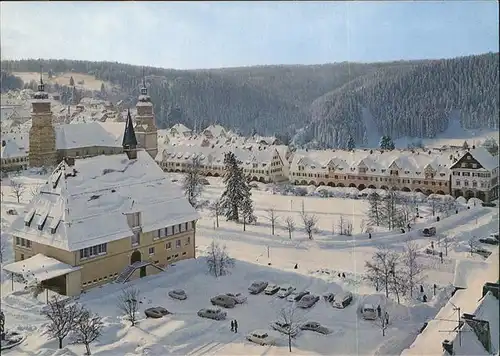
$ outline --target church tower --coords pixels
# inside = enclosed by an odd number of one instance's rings
[[[157,129],[154,116],[153,105],[150,97],[148,94],[143,71],[143,82],[139,98],[136,106],[137,114],[135,118],[135,132],[138,142],[138,146],[146,150],[154,160],[155,159],[158,151],[158,146]]]
[[[54,167],[57,163],[56,139],[56,135],[52,120],[51,104],[48,97],[48,93],[45,92],[45,86],[42,77],[42,73],[40,73],[40,82],[38,86],[38,90],[33,96],[31,117],[32,121],[32,125],[29,134],[29,163],[30,167]]]

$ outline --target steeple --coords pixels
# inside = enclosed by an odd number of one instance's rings
[[[148,94],[145,79],[145,75],[144,66],[142,69],[142,78],[143,76],[142,83],[142,87],[140,92],[141,94],[141,96],[147,96]]]
[[[34,94],[34,98],[43,100],[48,99],[48,94],[44,92],[45,85],[43,82],[43,66],[40,66],[40,81],[38,85],[38,91]]]
[[[137,159],[137,141],[130,112],[130,110],[128,110],[126,123],[123,137],[122,146],[129,159]]]

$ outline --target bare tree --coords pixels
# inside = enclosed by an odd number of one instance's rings
[[[267,220],[269,220],[271,224],[272,235],[276,234],[275,233],[275,225],[279,217],[276,212],[274,208],[269,208],[271,209],[266,210],[267,214]]]
[[[123,289],[117,300],[118,304],[118,308],[122,315],[124,315],[128,321],[130,321],[132,326],[135,326],[137,322],[137,315],[139,308],[139,303],[140,293],[138,289],[132,287]]]
[[[432,216],[435,216],[436,212],[439,210],[441,203],[440,199],[437,196],[433,195],[427,199],[427,201],[432,210]]]
[[[388,323],[386,321],[385,315],[381,315],[378,319],[378,323],[380,327],[382,332],[382,336],[385,336],[385,332],[388,327]]]
[[[444,237],[441,242],[442,242],[442,246],[444,247],[445,251],[445,256],[448,256],[448,250],[451,245],[452,241],[452,239],[448,237]]]
[[[448,217],[455,212],[457,206],[456,201],[453,197],[448,196],[444,198],[444,200],[439,204],[438,209],[439,213],[443,214],[447,217]]]
[[[307,234],[309,239],[312,240],[313,238],[313,234],[316,228],[316,225],[318,221],[317,217],[315,215],[311,215],[304,213],[301,215],[304,228],[304,229]]]
[[[74,330],[74,335],[73,344],[81,344],[85,345],[86,349],[86,355],[91,355],[90,344],[101,336],[103,326],[104,326],[102,319],[98,314],[92,314],[89,310],[83,309],[82,313],[76,323]]]
[[[201,169],[201,161],[199,156],[195,156],[192,160],[188,165],[186,171],[182,180],[182,186],[186,196],[191,205],[196,208],[198,207],[198,200],[201,195],[203,188]]]
[[[48,302],[46,307],[42,310],[41,314],[48,318],[50,322],[47,331],[53,337],[58,339],[59,345],[59,349],[62,349],[64,338],[72,331],[73,331],[77,321],[80,318],[82,311],[81,307],[77,304],[70,304],[68,299],[62,299],[56,295]]]
[[[39,192],[41,187],[41,185],[31,185],[29,189],[29,193],[31,197],[31,199],[36,196]]]
[[[376,283],[378,287],[384,287],[386,296],[388,298],[391,287],[391,283],[393,283],[393,274],[398,266],[399,258],[399,254],[384,247],[379,247],[372,257],[372,262],[367,261],[365,264],[366,272],[366,279]]]
[[[15,198],[17,199],[17,203],[20,203],[20,200],[25,190],[25,188],[23,184],[21,182],[17,181],[11,180],[11,195]]]
[[[277,322],[284,326],[280,329],[280,333],[288,337],[289,352],[292,352],[292,338],[299,332],[300,326],[302,322],[297,312],[297,308],[293,306],[289,307],[283,308],[278,312],[278,318]]]
[[[338,226],[339,233],[340,235],[351,236],[352,234],[353,226],[351,221],[346,219],[341,215],[339,219]]]
[[[424,270],[424,266],[418,261],[418,254],[419,246],[415,242],[411,241],[407,241],[404,248],[403,258],[404,272],[404,281],[407,285],[407,289],[411,297],[413,296],[413,292],[416,286],[421,283],[424,277],[422,274]]]
[[[225,245],[221,247],[214,239],[210,245],[208,249],[207,263],[209,272],[216,277],[227,275],[230,271],[228,270],[234,266],[234,260],[228,255],[227,250]]]
[[[369,204],[369,209],[367,214],[368,216],[369,222],[378,226],[380,225],[382,221],[381,204],[381,198],[379,194],[375,192],[371,193],[368,198]]]
[[[365,219],[361,219],[360,222],[360,227],[359,225],[361,233],[365,233],[368,226],[367,227],[366,221]]]
[[[288,231],[289,237],[291,240],[292,238],[292,234],[295,230],[295,222],[291,216],[287,217],[285,221],[286,225],[285,229]]]
[[[211,215],[216,218],[216,227],[219,228],[219,216],[223,214],[222,213],[221,203],[220,199],[218,199],[214,201],[209,205],[209,210],[211,211]]]
[[[470,252],[471,257],[476,250],[477,250],[478,246],[479,245],[477,239],[476,241],[475,237],[473,237],[469,239],[468,242],[467,241],[470,251]]]
[[[401,222],[400,213],[400,208],[401,198],[397,192],[392,190],[389,190],[382,200],[382,204],[380,213],[381,215],[381,223],[386,226],[391,230],[397,227],[400,227]]]
[[[258,220],[254,214],[253,203],[251,199],[243,199],[245,200],[241,203],[240,212],[241,210],[241,215],[243,218],[243,231],[246,231],[246,225],[249,224],[254,223]]]

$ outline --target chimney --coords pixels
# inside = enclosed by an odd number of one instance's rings
[[[446,339],[445,338],[442,343],[443,350],[447,352],[449,355],[453,355],[453,342]]]
[[[67,165],[71,167],[74,166],[75,162],[75,158],[73,157],[65,157],[65,159],[64,159]]]

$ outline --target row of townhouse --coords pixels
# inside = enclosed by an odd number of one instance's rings
[[[498,198],[498,159],[494,157],[484,148],[474,148],[470,150],[454,151],[423,151],[409,150],[403,151],[397,150],[391,151],[369,150],[341,151],[330,150],[326,151],[296,151],[291,160],[288,177],[291,183],[303,185],[325,185],[335,187],[355,187],[361,190],[366,188],[399,190],[406,192],[421,192],[427,194],[448,194],[456,197],[461,196],[468,198],[476,197],[484,201],[490,201]]]
[[[207,146],[203,146],[195,144],[190,145],[185,143],[181,144],[172,144],[164,146],[157,156],[156,161],[164,171],[171,172],[185,172],[191,164],[193,158],[199,156],[203,175],[217,177],[223,176],[225,172],[224,157],[225,153],[229,152],[233,152],[239,160],[245,174],[250,180],[268,183],[286,180],[286,172],[285,167],[287,166],[286,155],[287,147],[267,146],[261,146],[249,144],[239,146],[233,143]]]
[[[489,201],[498,198],[498,160],[482,148],[474,148],[470,150],[396,150],[392,151],[372,150],[356,150],[352,151],[332,150],[298,150],[291,153],[286,146],[259,145],[233,139],[210,140],[194,137],[165,146],[157,157],[157,161],[164,171],[173,172],[185,172],[193,157],[200,155],[203,173],[208,176],[224,176],[224,153],[231,151],[236,154],[249,180],[264,182],[276,182],[288,179],[291,184],[339,187],[355,187],[361,190],[366,188],[399,190],[406,192],[421,192],[425,194],[448,194],[453,196],[476,197],[484,201]]]

